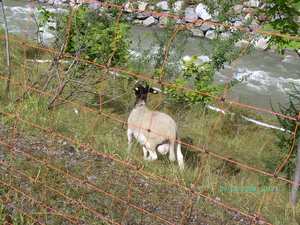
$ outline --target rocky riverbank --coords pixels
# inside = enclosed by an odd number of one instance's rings
[[[210,39],[215,39],[215,33],[216,25],[194,20],[217,22],[219,21],[214,21],[214,15],[211,15],[207,9],[206,5],[202,3],[191,5],[186,5],[184,1],[180,0],[174,3],[174,4],[172,13],[183,16],[185,19],[183,21],[184,28],[190,30],[192,35],[198,37],[204,37]],[[228,25],[239,27],[243,26],[247,20],[251,18],[251,24],[247,27],[254,29],[259,29],[272,18],[267,18],[264,13],[258,13],[258,10],[265,7],[265,1],[261,0],[250,0],[248,1],[240,1],[240,4],[236,4],[229,12],[232,16],[233,20],[228,21]],[[167,16],[146,12],[140,12],[133,14],[132,18],[133,24],[152,27],[153,26],[160,27],[164,27],[168,20]],[[150,4],[146,1],[139,1],[139,0],[132,3],[128,2],[124,7],[135,8],[144,11],[158,12],[164,14],[170,14],[170,8],[167,1],[162,1],[155,4]],[[75,5],[73,3],[80,4],[84,1],[81,0],[36,0],[36,1],[49,4],[68,4]],[[257,40],[255,47],[258,50],[265,50],[269,47],[267,43],[268,39],[260,35]],[[221,36],[224,40],[230,36],[230,32],[221,33]],[[100,4],[93,3],[89,3],[91,7],[98,7]],[[130,16],[132,10],[128,9],[123,10]],[[240,41],[237,46],[243,45],[245,41]]]

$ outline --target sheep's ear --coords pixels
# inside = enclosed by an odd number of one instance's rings
[[[137,87],[135,87],[134,90],[137,91],[140,89]]]
[[[152,88],[151,89],[150,87],[149,92],[153,94],[158,94],[158,91]]]

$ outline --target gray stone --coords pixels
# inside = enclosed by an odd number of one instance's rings
[[[220,40],[225,40],[229,38],[230,36],[230,34],[226,33],[221,33],[220,38],[222,39]]]
[[[152,15],[151,13],[143,12],[141,14],[140,12],[137,16],[137,19],[142,19],[140,20],[145,19],[146,19]]]
[[[205,35],[205,37],[211,39],[215,39],[215,34],[214,30],[208,30]]]
[[[139,25],[143,24],[144,21],[143,20],[139,20],[137,19],[132,22],[134,25]]]
[[[244,23],[243,21],[235,21],[233,25],[233,26],[237,27],[241,27]]]
[[[198,17],[197,13],[193,12],[189,11],[191,12],[186,13],[185,18],[195,19],[193,20],[185,19],[186,22],[195,23],[198,18]]]
[[[251,7],[258,8],[260,4],[260,0],[249,0],[251,1],[247,1],[243,3],[245,7]]]
[[[247,41],[245,40],[241,40],[237,42],[233,45],[236,47],[242,48],[243,47],[247,44]]]
[[[138,2],[138,9],[141,10],[145,10],[148,4],[149,3],[143,2]]]
[[[165,26],[166,25],[168,21],[168,17],[166,16],[161,16],[159,19],[159,25],[161,26]]]
[[[202,3],[199,3],[196,8],[195,11],[201,19],[206,20],[208,20],[212,18],[212,17],[208,12],[206,9],[208,7]]]
[[[190,12],[195,12],[194,8],[193,8],[189,6],[187,6],[184,11],[185,11],[185,15],[186,14]]]
[[[157,24],[158,22],[159,21],[152,16],[149,17],[145,20],[143,21],[143,25],[147,26],[151,26]]]
[[[202,30],[195,28],[196,29],[191,29],[191,31],[194,37],[195,36],[200,37],[204,37],[204,32]]]
[[[169,6],[167,1],[163,1],[158,3],[155,5],[163,10],[170,10]]]
[[[243,5],[235,5],[234,8],[234,13],[237,14],[241,14],[242,11],[244,7]]]
[[[270,38],[268,38],[260,37],[255,44],[255,48],[256,50],[260,50],[262,51],[266,50],[269,46],[267,42],[268,42]]]
[[[215,28],[215,25],[213,24],[207,23],[203,23],[200,27],[200,28],[202,31],[206,31],[211,30]]]
[[[180,12],[182,10],[184,2],[182,1],[178,1],[174,3],[173,9],[175,13]]]

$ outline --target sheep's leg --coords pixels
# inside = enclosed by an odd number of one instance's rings
[[[169,160],[173,162],[175,161],[175,154],[174,150],[175,146],[175,141],[171,140],[170,140],[169,155]]]
[[[169,144],[166,143],[166,144],[159,145],[157,148],[157,149],[162,155],[166,155],[168,152],[170,148]]]
[[[158,158],[155,149],[154,151],[152,150],[149,151],[149,156],[146,160],[149,162],[156,160]]]
[[[128,150],[130,150],[132,146],[133,132],[128,128],[127,132],[128,142]]]
[[[178,142],[177,145],[177,159],[179,166],[181,170],[184,170],[184,166],[183,157],[181,150],[181,143]]]
[[[145,147],[148,151],[149,153],[149,157],[146,159],[148,162],[153,161],[157,159],[156,148],[154,148],[148,143],[150,142],[148,142]]]
[[[144,161],[145,160],[147,160],[147,155],[148,151],[146,147],[144,145],[143,150]]]

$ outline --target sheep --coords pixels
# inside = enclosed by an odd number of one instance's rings
[[[158,91],[152,88],[147,84],[143,86],[140,82],[137,82],[134,88],[136,97],[134,108],[131,112],[127,121],[128,123],[128,128],[127,132],[128,140],[128,149],[130,150],[132,145],[132,141],[133,137],[138,140],[138,141],[143,147],[143,153],[145,161],[153,161],[157,159],[156,148],[162,155],[166,155],[169,151],[169,157],[170,161],[175,161],[175,148],[176,146],[177,159],[180,169],[184,170],[183,156],[181,152],[181,146],[179,142],[174,141],[174,139],[179,140],[177,126],[174,120],[168,115],[164,113],[150,110],[146,107],[146,102],[148,93],[158,94]],[[149,157],[146,156],[149,152]],[[163,135],[161,136],[157,135],[158,134]],[[157,133],[156,135],[153,132]]]

